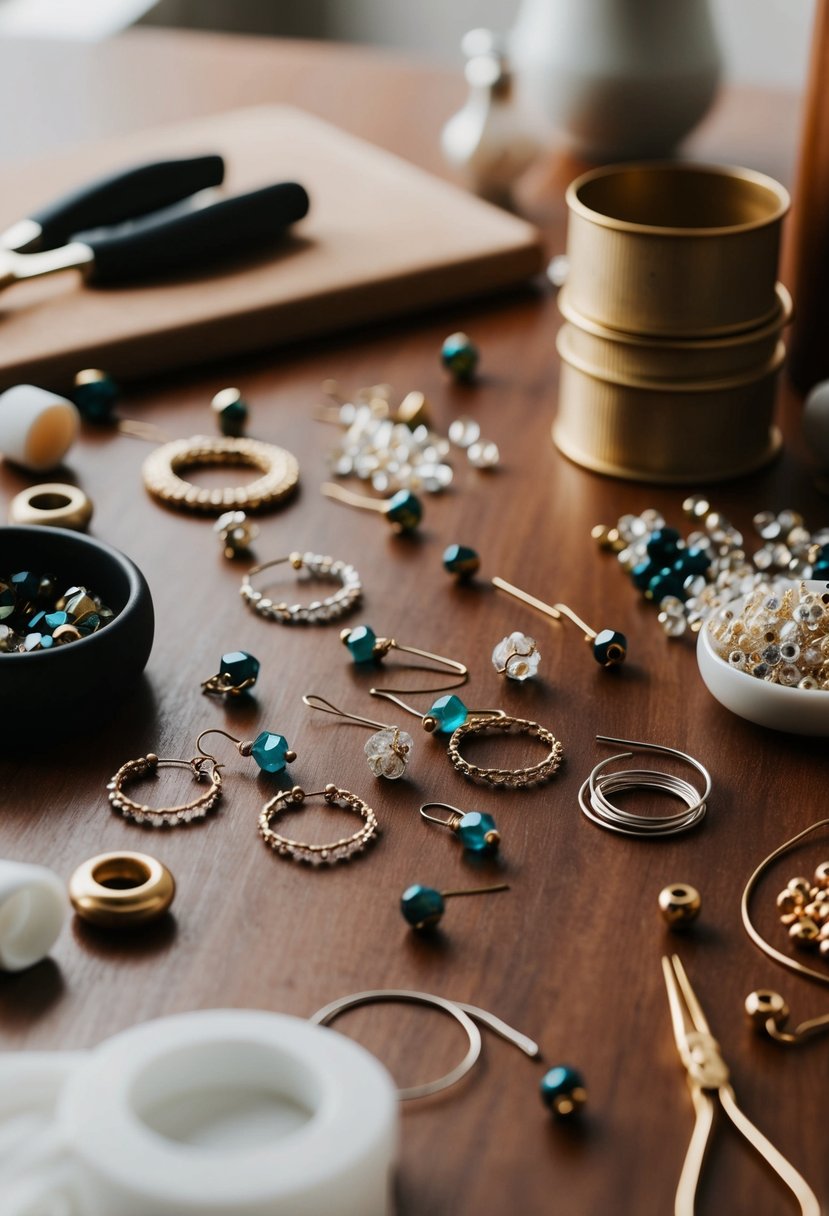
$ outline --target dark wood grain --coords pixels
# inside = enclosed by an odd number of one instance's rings
[[[289,447],[301,459],[302,491],[290,508],[264,519],[255,552],[262,559],[305,548],[354,560],[366,584],[363,618],[379,632],[461,658],[472,668],[467,700],[539,719],[563,739],[566,764],[549,786],[511,795],[467,785],[452,771],[438,742],[418,733],[410,781],[380,785],[365,769],[363,732],[304,710],[299,697],[309,690],[374,717],[368,676],[352,667],[333,627],[302,630],[275,626],[247,613],[237,594],[240,569],[223,561],[208,522],[163,510],[144,495],[139,474],[147,446],[126,437],[86,436],[71,455],[71,473],[95,500],[94,533],[128,552],[148,576],[155,600],[159,632],[144,684],[115,716],[103,708],[78,742],[65,742],[44,705],[45,752],[0,759],[0,855],[45,862],[64,875],[100,849],[143,847],[158,854],[175,872],[180,888],[171,921],[127,943],[73,923],[48,964],[0,981],[0,1045],[42,1049],[86,1046],[142,1020],[181,1010],[229,1004],[307,1014],[338,995],[376,985],[422,988],[486,1006],[541,1042],[546,1060],[577,1064],[589,1080],[590,1106],[580,1128],[551,1126],[537,1095],[541,1068],[487,1035],[483,1065],[462,1088],[405,1110],[399,1210],[402,1216],[569,1212],[662,1216],[669,1211],[693,1117],[671,1033],[659,956],[672,947],[656,911],[656,894],[668,881],[689,880],[703,891],[703,920],[680,950],[725,1052],[742,1106],[829,1202],[824,1128],[825,1044],[788,1054],[754,1039],[743,1022],[742,998],[761,984],[782,988],[800,1019],[826,1011],[827,995],[772,968],[748,943],[739,923],[739,891],[755,862],[785,837],[824,814],[829,770],[824,742],[774,735],[727,715],[700,684],[691,645],[668,642],[611,557],[595,553],[590,526],[653,505],[681,527],[680,493],[597,478],[565,462],[549,441],[557,387],[554,296],[541,288],[240,363],[201,371],[134,389],[122,409],[180,436],[209,430],[208,400],[220,386],[238,382],[252,405],[251,433]],[[100,47],[0,46],[0,87],[19,117],[0,133],[0,150],[8,159],[152,123],[268,100],[290,100],[441,173],[436,133],[463,93],[455,75],[354,49],[142,33]],[[369,799],[384,828],[378,847],[345,869],[312,873],[271,856],[256,836],[256,815],[273,786],[229,754],[223,809],[209,825],[157,836],[125,824],[107,809],[105,783],[120,763],[147,750],[189,757],[196,732],[211,723],[248,735],[264,725],[284,732],[299,754],[289,778],[313,789],[332,779]],[[321,380],[332,375],[349,387],[381,381],[427,393],[439,425],[470,412],[502,449],[503,468],[488,476],[456,462],[456,485],[443,498],[429,498],[419,539],[394,540],[379,517],[349,511],[318,496],[335,431],[311,419]],[[598,732],[658,741],[691,751],[711,769],[715,788],[703,829],[676,842],[636,842],[605,835],[580,816],[577,787],[603,753],[593,740]],[[441,935],[427,942],[407,931],[396,909],[399,892],[412,880],[445,887],[480,877],[448,835],[420,823],[416,808],[429,798],[492,811],[503,834],[503,859],[481,871],[509,878],[509,893],[450,903]],[[727,94],[689,147],[696,157],[742,162],[790,179],[798,110],[794,98],[757,92]],[[814,527],[827,523],[798,434],[798,401],[784,385],[780,395],[787,449],[773,468],[710,494],[748,535],[755,510],[796,505]],[[343,1022],[409,1083],[438,1073],[460,1047],[452,1027],[416,1013],[366,1009]],[[703,1210],[766,1216],[792,1209],[768,1172],[724,1131],[706,1171]],[[597,668],[575,629],[546,622],[487,586],[496,572],[630,636],[630,663],[615,676]],[[255,706],[248,711],[204,698],[198,685],[228,647],[248,648],[263,661]],[[552,252],[563,247],[563,186],[579,166],[552,153],[527,187],[526,210],[546,228]],[[543,653],[542,678],[527,688],[503,684],[489,663],[494,642],[516,627],[533,632]],[[449,386],[439,368],[439,342],[457,327],[469,330],[482,350],[482,379],[472,390]],[[482,576],[467,588],[453,584],[440,567],[443,545],[458,540],[480,549]],[[781,878],[824,859],[818,840],[763,884],[761,901],[772,899]],[[12,468],[0,469],[2,503],[28,481]],[[323,832],[324,811],[308,810],[307,833]]]

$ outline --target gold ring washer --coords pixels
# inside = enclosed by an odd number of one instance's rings
[[[77,486],[61,483],[44,483],[29,487],[16,495],[10,503],[8,516],[10,524],[49,526],[84,531],[92,518],[93,510],[92,500]]]
[[[198,513],[218,513],[233,509],[252,511],[273,509],[295,490],[299,480],[299,467],[296,458],[288,451],[275,445],[248,438],[213,437],[197,436],[192,438],[176,440],[158,447],[145,461],[142,472],[144,484],[150,494],[169,506]],[[216,488],[200,487],[180,477],[180,471],[199,466],[219,466],[224,465],[246,466],[257,470],[263,475],[247,485]]]
[[[82,919],[98,925],[116,927],[148,922],[162,916],[171,905],[175,894],[175,881],[170,871],[152,856],[136,852],[112,852],[95,856],[82,864],[73,874],[69,883],[69,898],[76,912]]]

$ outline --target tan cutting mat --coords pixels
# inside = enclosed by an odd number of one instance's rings
[[[5,173],[0,178],[0,229],[83,181],[144,160],[217,151],[226,157],[226,192],[237,193],[281,180],[298,179],[310,192],[311,210],[283,246],[264,257],[191,278],[120,289],[85,287],[77,271],[11,286],[0,297],[0,388],[26,380],[59,389],[83,366],[101,366],[124,380],[232,354],[271,348],[301,337],[321,334],[515,284],[540,270],[543,258],[538,234],[531,226],[310,115],[288,107],[260,107],[139,133]]]

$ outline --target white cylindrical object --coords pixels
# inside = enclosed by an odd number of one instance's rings
[[[21,384],[11,387],[0,395],[0,452],[6,459],[35,472],[44,472],[58,467],[79,434],[80,414],[71,401],[33,385]]]
[[[250,1216],[316,1216],[325,1211],[342,1216],[390,1216],[399,1116],[395,1084],[381,1064],[367,1051],[344,1036],[295,1017],[258,1011],[212,1010],[184,1014],[150,1022],[116,1036],[95,1049],[68,1078],[57,1103],[55,1131],[62,1159],[73,1163],[71,1191],[83,1216]],[[26,1204],[12,1208],[16,1216],[29,1216]]]
[[[69,906],[64,884],[56,874],[46,867],[5,860],[0,860],[0,970],[17,971],[34,965],[46,957],[60,932]]]

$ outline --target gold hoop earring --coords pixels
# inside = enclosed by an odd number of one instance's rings
[[[280,856],[317,866],[323,864],[333,865],[340,861],[346,861],[365,850],[379,835],[379,827],[375,813],[363,800],[349,791],[329,783],[323,790],[307,793],[299,786],[279,793],[265,804],[259,816],[259,831],[263,841]],[[289,808],[297,810],[308,797],[322,796],[328,805],[337,805],[358,814],[364,822],[360,828],[350,836],[327,844],[310,844],[285,837],[274,831],[272,821]]]
[[[379,722],[343,711],[319,695],[311,693],[302,695],[302,701],[308,707],[377,730],[364,746],[369,768],[375,776],[396,780],[403,776],[410,759],[413,748],[413,738],[396,725]]]
[[[422,692],[441,692],[462,686],[468,681],[468,669],[466,665],[458,661],[415,647],[401,644],[392,638],[379,637],[369,625],[361,625],[351,629],[344,629],[340,635],[341,640],[348,649],[355,664],[360,665],[380,662],[393,650],[426,659],[438,667],[443,667],[458,676],[453,682],[420,690]],[[394,688],[388,688],[381,690],[372,690],[372,692],[405,693],[413,690]]]
[[[152,496],[169,506],[198,513],[219,513],[231,509],[252,511],[274,509],[295,490],[299,479],[299,467],[295,457],[289,452],[275,445],[247,438],[213,438],[198,436],[190,439],[175,440],[159,447],[145,460],[142,475],[145,487]],[[211,466],[240,465],[254,468],[263,474],[250,484],[213,489],[199,487],[179,475],[181,470],[204,465]]]

